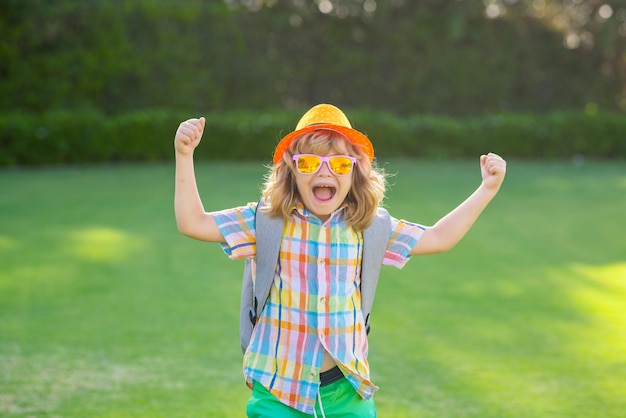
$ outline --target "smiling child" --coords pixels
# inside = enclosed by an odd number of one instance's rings
[[[284,137],[277,145],[261,197],[265,204],[264,211],[285,221],[280,252],[268,301],[262,309],[244,356],[244,376],[252,392],[247,407],[248,417],[376,417],[373,395],[377,388],[370,379],[366,325],[361,309],[360,280],[364,231],[377,215],[385,193],[385,175],[374,163],[374,148],[366,136],[353,128],[344,113],[334,105],[322,104],[310,109],[299,121],[295,130]],[[180,124],[174,139],[176,164],[175,209],[177,225],[181,234],[204,241],[219,243],[231,259],[254,257],[256,253],[255,217],[258,201],[230,209],[208,212],[204,209],[195,180],[193,154],[203,135],[205,118],[186,120]],[[507,163],[496,154],[490,153],[479,158],[482,181],[474,193],[432,227],[390,217],[391,229],[383,264],[401,268],[413,256],[448,251],[460,241],[498,191],[505,177]]]

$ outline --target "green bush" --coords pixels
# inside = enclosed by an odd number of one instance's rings
[[[346,107],[383,108],[397,114],[443,114],[456,117],[498,112],[542,112],[559,109],[581,109],[592,104],[604,110],[626,111],[626,70],[622,58],[626,52],[623,34],[623,11],[613,4],[614,14],[610,19],[597,19],[602,2],[589,0],[548,2],[518,1],[498,1],[498,7],[506,11],[497,19],[486,17],[484,1],[377,1],[375,11],[366,12],[363,0],[333,1],[333,13],[322,13],[316,1],[89,0],[4,0],[0,4],[0,112],[44,112],[54,108],[96,107],[109,115],[150,108],[179,108],[216,111],[306,106],[328,100]],[[594,42],[584,42],[576,49],[563,48],[563,36],[583,35]],[[553,21],[570,22],[571,27],[554,30]]]
[[[457,118],[422,115],[399,117],[389,113],[366,110],[346,111],[355,127],[368,135],[374,144],[377,156],[385,158],[399,157],[452,158],[472,157],[488,151],[496,152],[511,158],[569,158],[579,155],[589,158],[626,159],[626,119],[621,114],[601,113],[594,115],[558,112],[539,115],[521,114],[503,114],[466,118]],[[7,166],[134,161],[170,161],[173,154],[173,137],[179,123],[192,115],[162,110],[147,110],[116,116],[107,116],[95,110],[53,111],[42,115],[18,113],[0,115],[0,166]],[[196,159],[270,160],[275,145],[282,136],[293,129],[301,112],[280,111],[268,112],[235,111],[208,114],[202,145],[196,151]]]

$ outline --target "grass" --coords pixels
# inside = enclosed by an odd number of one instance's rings
[[[14,417],[243,417],[248,391],[243,383],[238,337],[238,304],[242,263],[229,260],[217,245],[197,242],[178,235],[173,218],[173,169],[172,165],[16,170],[0,171],[0,416]],[[461,244],[450,253],[413,259],[403,270],[384,268],[373,313],[370,355],[374,380],[381,388],[376,397],[380,417],[568,417],[621,417],[626,409],[626,233],[626,166],[621,162],[574,165],[512,161],[502,191]],[[388,172],[396,172],[386,205],[395,216],[430,225],[466,197],[477,185],[478,168],[473,162],[396,161],[386,164]],[[208,209],[225,208],[257,199],[264,168],[259,164],[204,164],[197,167],[201,193]]]

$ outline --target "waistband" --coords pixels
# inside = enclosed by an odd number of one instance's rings
[[[333,383],[344,378],[345,377],[337,365],[335,367],[327,371],[320,373],[320,386],[325,386]]]

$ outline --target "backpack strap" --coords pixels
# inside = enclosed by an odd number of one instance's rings
[[[251,321],[251,313],[255,310],[254,297],[254,290],[253,271],[255,267],[255,260],[251,257],[246,259],[242,281],[240,313],[240,345],[243,353],[245,353],[250,340],[254,325]]]
[[[276,268],[284,225],[284,221],[279,218],[272,218],[265,212],[261,210],[265,205],[262,200],[258,203],[255,215],[256,247],[256,258],[246,258],[242,283],[240,318],[240,344],[243,354],[246,351],[258,316],[269,296],[270,289],[273,281]]]
[[[243,271],[243,278],[241,286],[241,308],[239,314],[239,342],[241,346],[241,350],[245,353],[258,317],[269,296],[276,270],[285,221],[280,218],[271,218],[268,213],[261,209],[266,205],[261,199],[257,206],[255,214],[256,249],[256,258],[246,258],[246,264]]]
[[[254,286],[254,311],[250,313],[250,321],[255,324],[259,314],[258,309],[262,309],[268,299],[271,287],[274,280],[282,239],[284,224],[283,218],[273,218],[267,213],[262,210],[265,205],[261,199],[257,207],[256,214],[256,224],[255,228],[256,236],[256,278]]]
[[[372,308],[378,280],[381,268],[383,263],[384,255],[388,245],[391,232],[391,224],[389,212],[382,208],[378,208],[377,214],[369,227],[363,233],[363,253],[361,269],[361,305],[367,333],[369,333],[370,329],[369,319]]]

